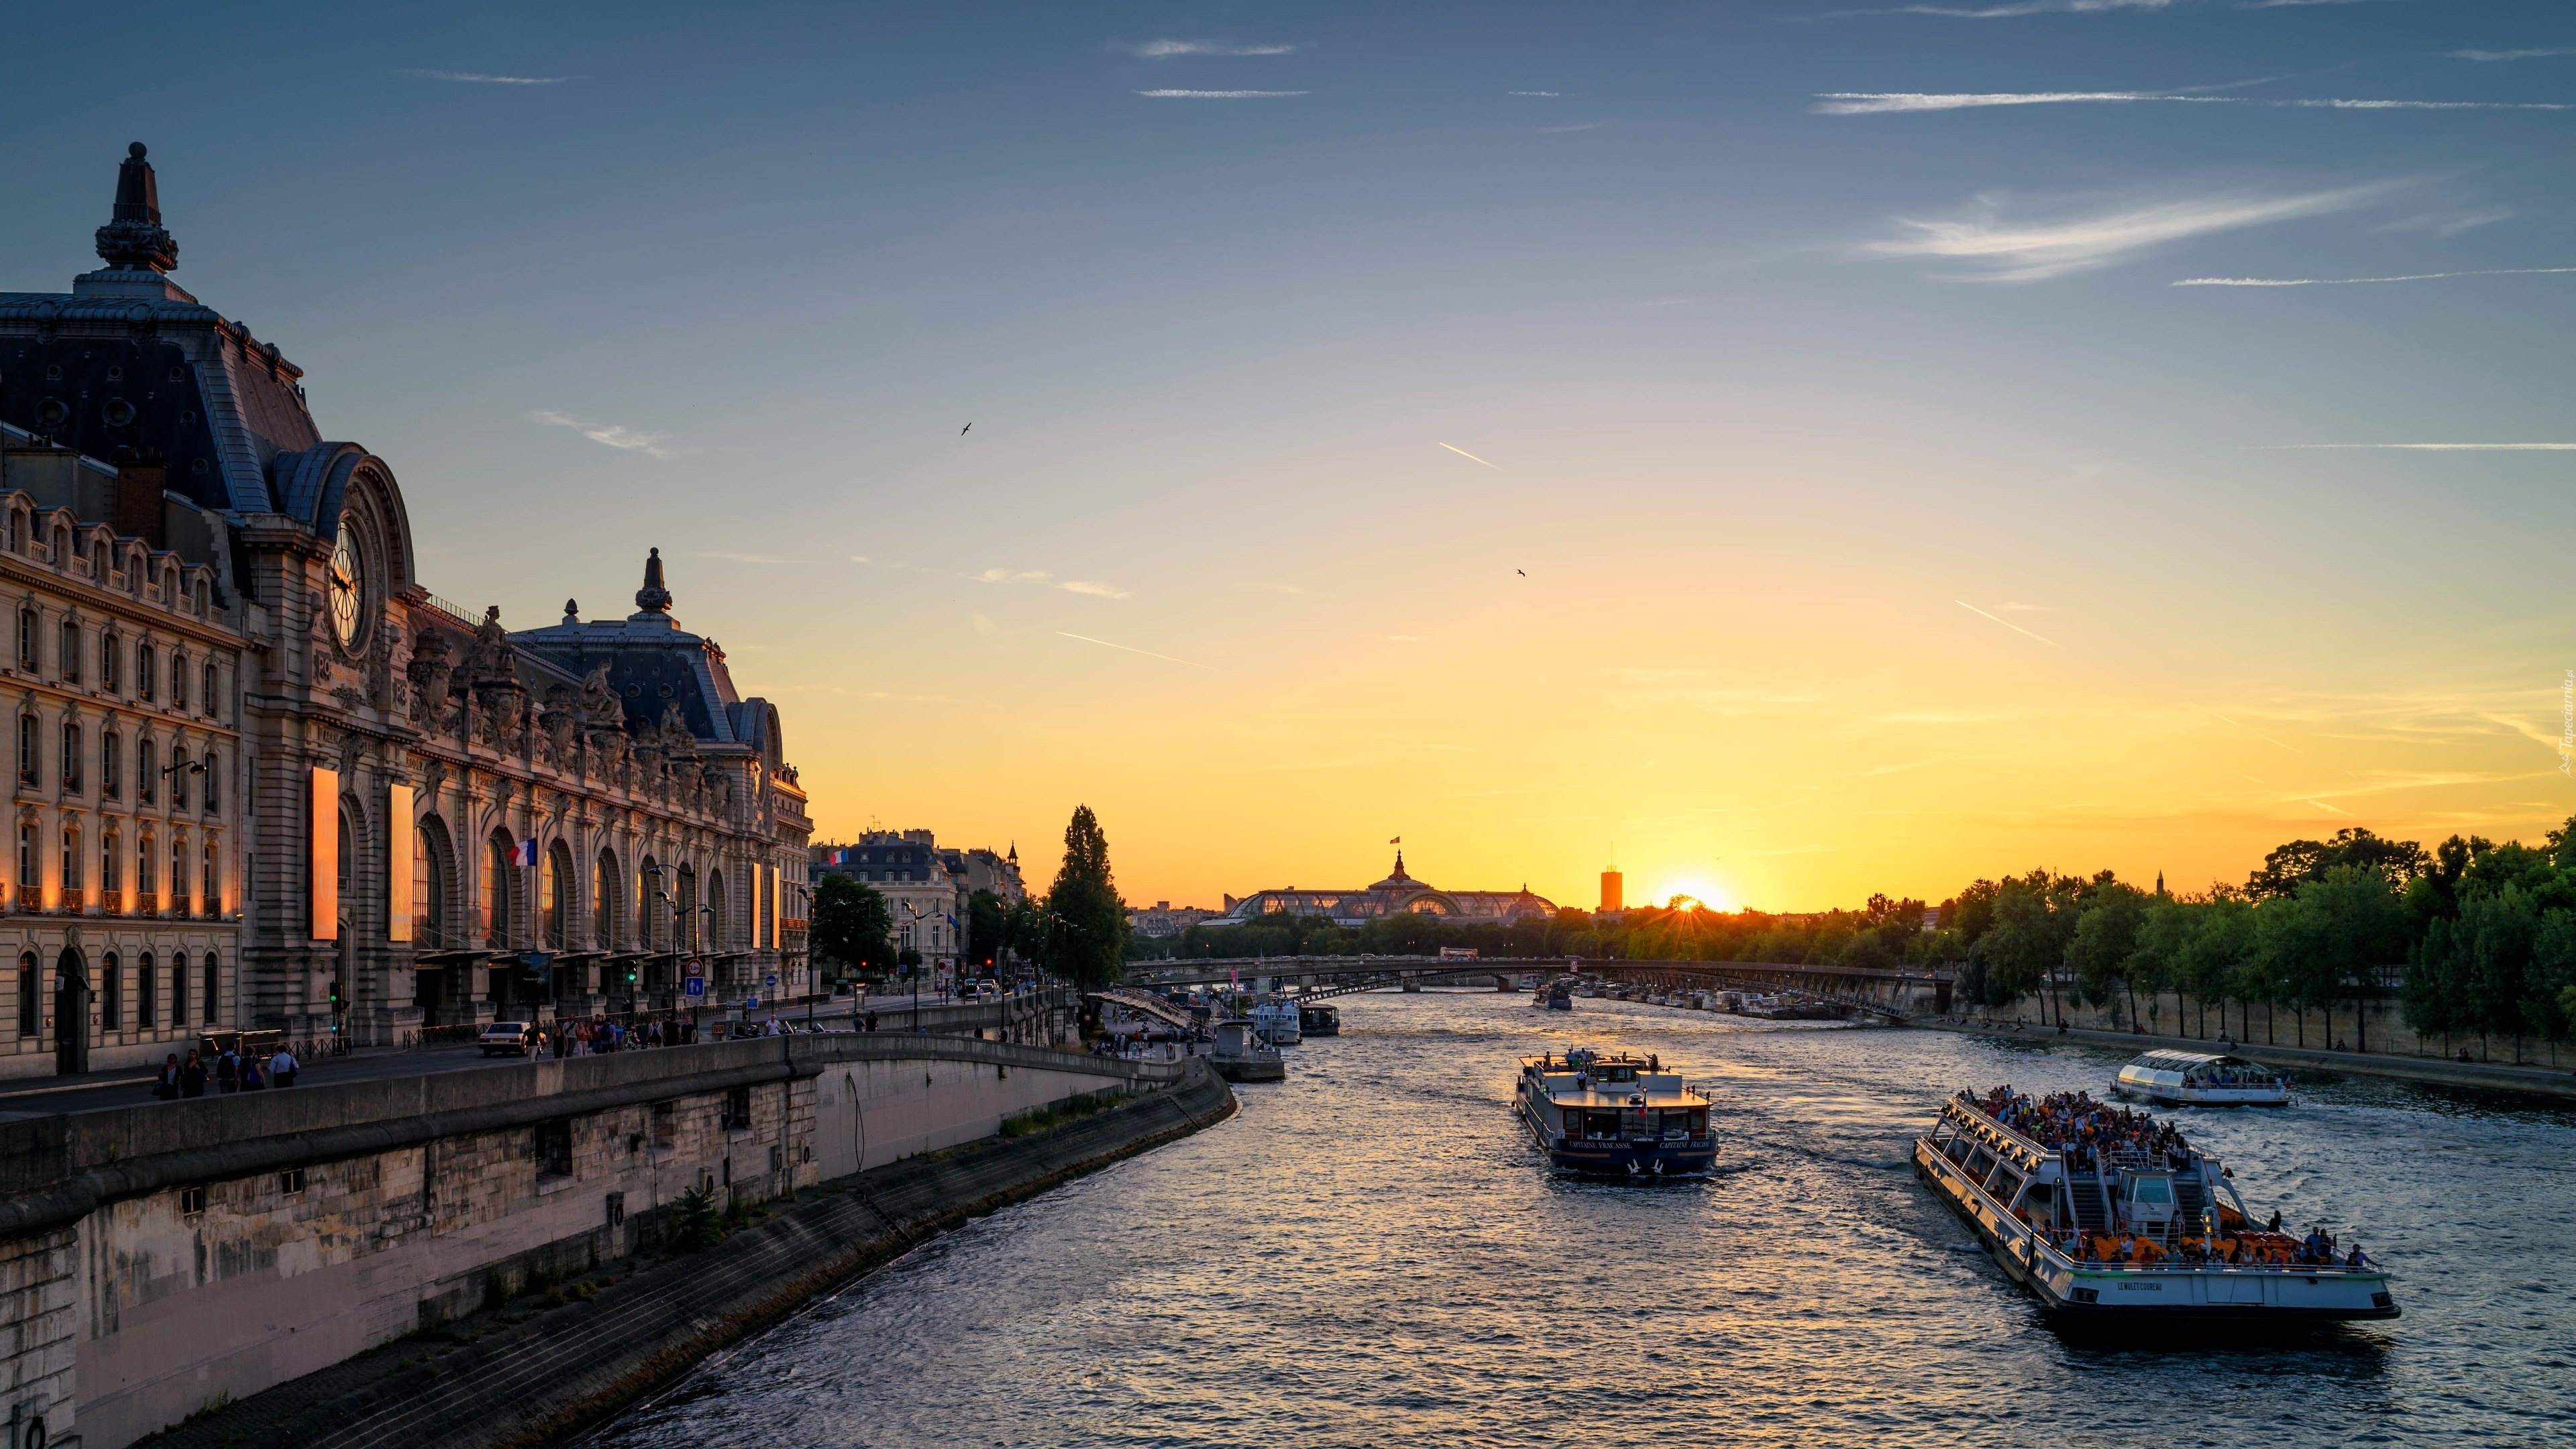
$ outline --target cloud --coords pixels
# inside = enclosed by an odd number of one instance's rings
[[[1013,570],[997,568],[989,568],[975,574],[960,575],[972,582],[993,583],[1020,581],[1045,581],[1052,577],[1047,571]]]
[[[1914,113],[2030,105],[2164,103],[2263,108],[2366,110],[2483,111],[2565,111],[2576,107],[2568,103],[2459,101],[2349,98],[2264,98],[2199,94],[2176,91],[2042,91],[1970,93],[1818,93],[1814,113],[1828,115],[1860,115]]]
[[[1959,606],[2015,632],[2053,647],[2062,647],[2056,642],[1961,600],[1954,600]]]
[[[518,86],[538,86],[560,84],[587,78],[580,76],[531,77],[476,73],[431,69],[403,69],[394,72],[399,75],[442,82]]]
[[[1964,262],[1979,268],[1973,279],[1999,281],[2041,280],[2114,264],[2141,250],[2193,237],[2346,210],[2386,191],[2385,184],[2281,196],[2211,195],[2142,202],[2088,215],[2024,220],[2007,218],[1998,200],[1982,196],[1967,215],[1929,220],[1898,218],[1905,235],[1863,245],[1865,254],[1892,257],[1934,257]]]
[[[1527,91],[1508,91],[1506,96],[1541,98],[1559,98],[1563,93],[1555,91],[1546,91],[1531,90]]]
[[[1075,579],[1061,582],[1055,586],[1063,591],[1090,596],[1114,599],[1130,598],[1130,591],[1107,583]]]
[[[1130,53],[1144,59],[1165,59],[1186,56],[1254,57],[1288,55],[1300,48],[1294,44],[1242,44],[1212,41],[1190,41],[1171,39],[1157,39],[1128,47]]]
[[[1496,470],[1500,471],[1498,466],[1479,456],[1441,441],[1437,446]]]
[[[2177,287],[2240,287],[2263,288],[2366,285],[2483,276],[2576,274],[2576,267],[2480,269],[2436,273],[2329,279],[2301,278],[2202,277],[2181,279],[2168,284]]]
[[[1605,127],[1607,122],[1595,121],[1591,122],[1535,128],[1538,134],[1567,134],[1588,131]]]
[[[1304,90],[1252,90],[1244,89],[1220,90],[1171,89],[1152,89],[1135,91],[1138,96],[1150,98],[1225,99],[1278,98],[1303,96],[1311,93]]]
[[[1951,18],[1976,19],[2016,18],[2040,14],[2063,13],[2096,13],[2131,9],[2158,10],[2169,7],[2173,0],[2010,0],[2006,3],[1974,7],[1915,4],[1874,12],[1845,12],[1912,14]]]
[[[2507,62],[2524,59],[2576,55],[2576,48],[2536,48],[2530,49],[2495,50],[2465,49],[2442,53],[2449,57],[2484,63]]]
[[[2433,212],[2386,223],[2375,230],[2394,233],[2421,232],[2446,240],[2474,229],[2510,219],[2517,214],[2512,210],[2498,207],[2459,212]]]
[[[595,442],[623,451],[640,452],[658,459],[667,459],[677,456],[677,451],[667,446],[671,434],[630,429],[621,425],[588,423],[553,410],[535,410],[525,414],[528,420],[542,424],[570,429]]]
[[[1060,636],[1109,648],[1175,663],[1198,669],[1210,670],[1214,667],[1180,658],[1064,631],[1057,631]]]

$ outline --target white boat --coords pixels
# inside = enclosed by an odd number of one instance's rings
[[[2400,1317],[2384,1270],[2355,1247],[2343,1258],[2321,1233],[2304,1243],[2256,1223],[2222,1164],[2153,1119],[2076,1096],[2037,1102],[1997,1091],[1980,1100],[1963,1091],[1946,1103],[1934,1127],[1914,1144],[1915,1174],[1971,1225],[2000,1266],[2062,1324],[2101,1326],[2192,1322],[2294,1328],[2327,1322]]]
[[[2156,1049],[2142,1055],[2119,1069],[2115,1090],[2122,1096],[2170,1107],[2187,1106],[2286,1105],[2290,1099],[2287,1075],[2239,1056]]]
[[[1688,1086],[1678,1072],[1661,1068],[1658,1057],[1580,1049],[1522,1060],[1517,1090],[1520,1114],[1554,1169],[1566,1172],[1628,1177],[1705,1176],[1713,1170],[1718,1148],[1705,1093]]]
[[[1248,1015],[1273,1046],[1297,1045],[1302,1041],[1300,1010],[1294,1002],[1271,1000],[1254,1007]]]
[[[1267,1041],[1253,1021],[1242,1018],[1231,1018],[1217,1023],[1214,1027],[1209,1055],[1211,1066],[1228,1082],[1261,1082],[1285,1080],[1285,1062],[1278,1049]]]

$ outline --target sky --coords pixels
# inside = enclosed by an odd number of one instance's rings
[[[2576,733],[2576,442],[2566,345],[2576,309],[2576,9],[2472,0],[1954,0],[1728,4],[128,7],[19,15],[1,114],[0,290],[62,290],[85,267],[127,141],[149,143],[183,284],[298,362],[324,437],[365,443],[400,479],[428,588],[519,627],[629,611],[647,547],[663,549],[681,623],[720,641],[741,691],[776,701],[823,839],[903,827],[1019,852],[1042,886],[1076,804],[1098,812],[1127,898],[1209,906],[1261,888],[1359,886],[1383,873],[1398,837],[1418,878],[1587,906],[1614,858],[1637,898],[1807,911],[2039,867],[2195,887],[2244,876],[2274,843],[2343,829],[2534,838],[2576,811],[2563,738]]]

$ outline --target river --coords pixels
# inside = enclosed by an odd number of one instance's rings
[[[2297,1347],[2108,1348],[2061,1340],[1909,1171],[1909,1141],[1957,1086],[2106,1091],[2113,1053],[1934,1032],[1774,1024],[1587,999],[1571,1015],[1532,1011],[1526,996],[1428,993],[1343,998],[1344,1034],[1292,1047],[1286,1084],[1244,1087],[1238,1118],[974,1223],[874,1273],[605,1429],[601,1446],[860,1446],[1701,1445],[2231,1446],[2576,1443],[2576,1114],[2508,1098],[2360,1078],[2302,1077],[2291,1109],[2189,1114],[2189,1135],[2228,1161],[2249,1206],[2361,1241],[2394,1269],[2403,1319],[2336,1331]],[[1715,1097],[1727,1174],[1703,1182],[1634,1187],[1550,1178],[1510,1109],[1518,1055],[1587,1044],[1659,1052]]]

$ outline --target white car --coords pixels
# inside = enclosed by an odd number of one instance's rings
[[[487,1025],[478,1036],[478,1044],[484,1056],[500,1054],[527,1056],[533,1049],[537,1032],[534,1024],[518,1021],[497,1021]]]

